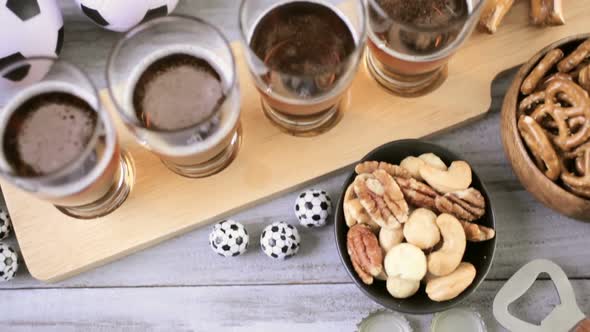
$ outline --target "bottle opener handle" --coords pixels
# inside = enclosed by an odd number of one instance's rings
[[[495,317],[501,325],[511,331],[550,332],[569,331],[575,328],[574,332],[590,332],[590,321],[584,318],[585,316],[578,307],[572,286],[563,270],[557,265],[551,261],[543,259],[539,259],[530,262],[525,265],[512,276],[500,290],[494,299],[493,308],[493,312]],[[561,304],[557,305],[551,313],[538,325],[526,322],[513,316],[508,310],[508,306],[523,295],[533,284],[536,280],[539,274],[546,272],[551,278],[556,288]]]

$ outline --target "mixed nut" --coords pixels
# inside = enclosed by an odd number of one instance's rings
[[[561,25],[565,24],[565,20],[563,11],[562,0],[530,0],[530,15],[531,21],[534,25],[543,26],[549,25],[550,26]],[[479,24],[482,29],[492,34],[496,32],[504,17],[510,11],[516,0],[487,0],[482,11]]]
[[[347,249],[354,269],[362,281],[368,285],[373,284],[375,279],[386,281],[386,289],[395,298],[408,298],[418,291],[422,282],[426,284],[426,293],[430,299],[437,302],[451,300],[463,292],[474,280],[476,273],[474,265],[463,260],[468,241],[477,242],[489,240],[495,236],[495,230],[473,222],[485,215],[485,198],[477,189],[470,187],[472,180],[471,166],[463,161],[454,161],[449,167],[436,155],[429,153],[417,157],[409,156],[396,166],[385,162],[369,161],[358,164],[355,169],[357,175],[346,191],[343,202],[344,217],[349,228],[347,236]]]
[[[520,89],[522,96],[517,112],[518,130],[536,165],[549,179],[563,185],[566,189],[578,196],[590,199],[590,38],[580,44],[574,51],[567,55],[559,48],[548,51],[523,82]]]

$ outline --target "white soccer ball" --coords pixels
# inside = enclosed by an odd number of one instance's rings
[[[76,0],[84,15],[97,25],[109,30],[121,32],[126,31],[147,20],[154,18],[168,15],[174,10],[178,3],[178,0]]]
[[[9,214],[4,210],[0,208],[0,240],[5,239],[10,234],[11,230],[11,220]]]
[[[62,48],[64,35],[63,20],[60,10],[55,0],[0,0],[0,22],[1,26],[0,33],[0,70],[14,62],[34,56],[45,56],[54,57],[58,56]],[[2,95],[9,90],[13,91],[17,88],[39,81],[46,75],[50,68],[48,64],[35,63],[35,64],[20,67],[3,74],[0,78],[0,91]]]
[[[277,259],[285,259],[295,255],[298,251],[300,247],[300,236],[297,228],[285,222],[275,222],[265,228],[262,233],[260,238],[261,250],[269,257]]]
[[[13,279],[18,269],[18,257],[14,249],[8,245],[0,242],[0,282],[4,281],[8,281]]]
[[[302,225],[309,228],[314,227],[321,227],[325,225],[329,216],[332,212],[332,204],[331,199],[325,190],[310,189],[301,193],[296,200],[294,208],[295,214]]]
[[[233,220],[225,220],[214,225],[212,231],[209,236],[209,243],[213,251],[218,254],[225,257],[232,257],[240,255],[247,251],[249,240],[249,236],[244,226],[240,223]]]

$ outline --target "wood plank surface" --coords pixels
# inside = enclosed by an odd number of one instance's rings
[[[376,146],[395,139],[422,137],[459,124],[484,114],[490,104],[490,83],[497,73],[528,58],[531,52],[554,40],[573,34],[585,27],[586,14],[590,15],[590,7],[586,7],[583,0],[572,0],[567,4],[578,14],[568,17],[569,25],[547,30],[542,34],[522,21],[507,20],[505,27],[496,35],[475,34],[455,56],[449,64],[450,75],[445,84],[431,94],[418,98],[399,98],[386,93],[368,74],[365,66],[361,65],[350,91],[344,117],[337,126],[328,132],[313,138],[298,138],[282,133],[266,120],[260,109],[259,99],[238,46],[234,44],[242,97],[242,124],[244,131],[244,142],[235,161],[220,174],[199,180],[182,178],[166,169],[154,155],[143,149],[119,122],[119,135],[121,144],[134,158],[137,175],[133,191],[125,203],[113,213],[97,220],[82,223],[63,215],[50,204],[36,199],[12,186],[4,186],[4,192],[23,254],[33,277],[46,282],[55,282],[130,254],[208,223],[219,217],[268,199],[320,176],[353,163]],[[60,247],[46,241],[43,234],[52,234]],[[525,6],[518,6],[513,13],[526,16]],[[521,48],[523,39],[528,39],[529,48]]]
[[[3,298],[6,303],[26,303],[31,310],[23,310],[18,306],[3,307],[0,328],[3,332],[16,332],[36,330],[61,332],[80,331],[90,332],[107,331],[269,331],[293,332],[298,331],[328,331],[351,332],[356,331],[356,325],[370,313],[380,309],[351,284],[249,286],[235,287],[169,287],[159,288],[73,289],[17,290],[3,292]],[[552,285],[549,281],[539,281],[532,286],[531,294],[519,299],[511,309],[513,314],[537,324],[559,302]],[[487,325],[489,332],[505,331],[491,315],[493,299],[503,282],[486,281],[475,295],[462,304],[479,312]],[[578,304],[583,311],[590,312],[590,281],[574,281],[573,286],[577,293]],[[405,315],[415,331],[429,331],[432,315]]]

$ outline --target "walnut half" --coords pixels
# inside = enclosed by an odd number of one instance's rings
[[[370,285],[373,283],[375,277],[379,275],[383,270],[383,253],[376,236],[367,225],[358,224],[350,228],[347,234],[347,249],[354,269],[365,284]]]

